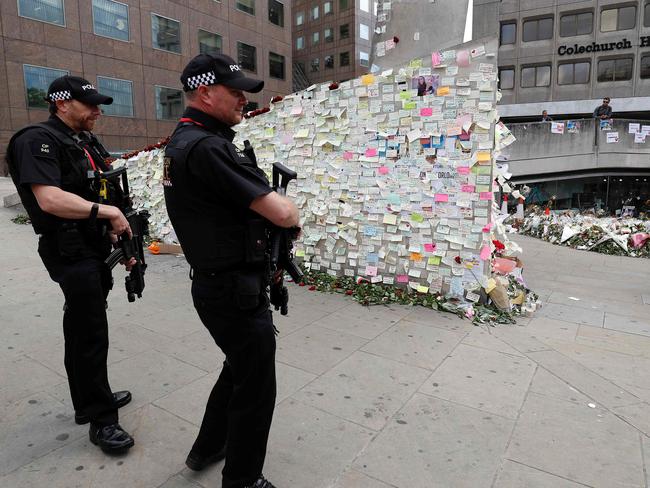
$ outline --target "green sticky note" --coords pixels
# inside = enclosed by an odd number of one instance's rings
[[[428,258],[428,264],[431,265],[439,265],[441,262],[441,257],[439,256],[433,256]]]
[[[412,222],[417,222],[419,223],[424,221],[424,216],[418,213],[412,213],[410,217]]]
[[[304,257],[305,255],[305,251],[300,249],[295,251],[295,256],[298,257]]]
[[[400,99],[403,100],[409,100],[413,97],[412,96],[410,91],[401,91],[399,95]]]
[[[414,101],[410,101],[406,102],[406,100],[403,104],[403,108],[406,110],[410,110],[418,108],[417,107],[417,103]]]
[[[414,68],[421,68],[423,63],[421,58],[417,59],[410,60],[409,67]]]

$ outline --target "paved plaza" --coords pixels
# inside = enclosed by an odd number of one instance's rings
[[[429,488],[433,487],[508,488],[648,487],[650,448],[650,260],[606,256],[559,247],[529,238],[515,237],[524,249],[525,279],[541,296],[545,306],[532,317],[520,319],[518,325],[479,328],[450,314],[402,306],[364,308],[345,296],[322,294],[292,285],[289,317],[274,316],[280,332],[277,345],[278,398],[264,473],[279,488]],[[0,486],[4,488],[114,487],[171,488],[220,488],[221,463],[198,474],[185,469],[184,460],[196,434],[207,396],[224,360],[191,306],[187,263],[181,256],[151,256],[144,299],[128,304],[123,287],[124,270],[119,268],[109,305],[110,334],[109,373],[113,389],[131,389],[134,401],[121,410],[121,423],[137,440],[127,456],[108,457],[88,441],[88,426],[75,425],[63,366],[62,295],[45,271],[36,252],[37,239],[30,226],[12,224],[15,211],[0,208],[1,253],[0,258]]]

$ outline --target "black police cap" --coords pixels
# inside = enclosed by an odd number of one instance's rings
[[[185,92],[194,90],[201,85],[212,85],[219,84],[249,92],[256,93],[262,90],[264,85],[264,81],[246,77],[242,71],[238,63],[228,56],[221,54],[210,55],[208,54],[199,54],[190,61],[183,71],[180,78]]]
[[[53,102],[60,100],[67,100],[74,99],[90,105],[101,105],[99,104],[109,105],[113,103],[113,98],[99,93],[93,84],[86,80],[80,77],[66,75],[56,79],[49,85],[46,101]]]

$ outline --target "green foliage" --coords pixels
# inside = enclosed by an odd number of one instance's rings
[[[23,214],[20,214],[10,220],[16,224],[20,224],[24,225],[31,224],[31,220],[30,219],[27,215]]]

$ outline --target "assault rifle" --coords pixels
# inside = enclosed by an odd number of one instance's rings
[[[303,278],[303,273],[293,260],[293,241],[297,238],[300,228],[281,228],[274,225],[270,232],[269,245],[271,283],[270,290],[270,302],[283,316],[288,314],[288,291],[283,282],[283,272],[275,282],[275,276],[278,271],[284,270],[289,274],[295,283],[300,283]],[[274,190],[281,195],[285,196],[289,182],[297,177],[297,173],[291,170],[280,163],[276,162],[273,166],[272,181]]]
[[[132,266],[129,274],[125,278],[125,286],[129,302],[134,302],[136,297],[141,298],[145,285],[144,276],[147,266],[144,253],[144,236],[148,234],[148,219],[150,215],[147,211],[136,211],[133,207],[130,195],[126,167],[116,169],[94,174],[100,184],[100,199],[109,204],[117,206],[122,212],[126,218],[132,231],[132,238],[125,232],[118,237],[116,248],[105,260],[105,264],[112,270],[119,262],[127,262],[135,257],[136,264]]]

